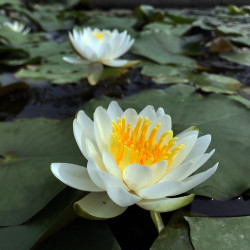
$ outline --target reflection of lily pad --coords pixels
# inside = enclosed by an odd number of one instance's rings
[[[203,195],[219,199],[225,199],[237,196],[250,187],[249,176],[245,174],[249,171],[250,153],[249,155],[250,145],[249,139],[250,135],[249,125],[250,123],[250,114],[248,109],[243,108],[243,106],[225,96],[217,94],[205,96],[198,94],[194,94],[194,88],[182,85],[175,85],[166,89],[165,91],[155,90],[146,91],[136,95],[118,101],[123,108],[134,107],[139,111],[148,104],[152,104],[156,107],[162,107],[173,117],[173,128],[175,133],[180,132],[192,125],[197,126],[200,130],[200,135],[210,133],[212,136],[212,143],[211,147],[216,149],[215,154],[201,170],[202,171],[210,167],[217,162],[220,162],[217,172],[208,180],[189,192],[192,193]],[[92,115],[95,107],[100,105],[105,106],[112,100],[106,98],[91,101],[86,105],[85,110]]]
[[[64,185],[55,179],[51,173],[49,167],[52,162],[72,162],[78,164],[83,164],[83,158],[75,142],[72,131],[72,120],[63,121],[51,120],[40,118],[38,119],[22,120],[11,123],[7,122],[0,123],[0,135],[1,139],[0,146],[0,155],[4,157],[0,159],[0,176],[1,182],[0,197],[2,197],[0,201],[0,225],[16,225],[22,223],[30,218],[41,209],[57,194],[64,188]]]

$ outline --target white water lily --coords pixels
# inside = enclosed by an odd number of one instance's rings
[[[16,21],[13,22],[5,22],[4,25],[5,26],[9,27],[12,30],[16,32],[22,33],[22,34],[26,35],[28,32],[29,34],[30,28],[25,28],[25,25],[23,23]]]
[[[124,31],[120,34],[116,29],[112,31],[104,29],[105,30],[100,30],[96,28],[92,29],[88,27],[83,29],[82,31],[78,31],[74,28],[71,34],[69,31],[69,40],[72,47],[78,56],[79,57],[74,58],[68,57],[63,57],[64,60],[70,63],[79,64],[89,64],[88,72],[88,76],[90,84],[95,85],[97,82],[103,69],[103,65],[114,67],[130,67],[138,63],[138,61],[130,61],[123,59],[117,59],[128,51],[134,43],[134,39],[131,39],[131,36],[127,34],[127,31]]]
[[[91,216],[97,218],[111,218],[117,216],[125,211],[127,207],[136,204],[144,209],[156,212],[165,212],[174,210],[189,204],[194,198],[194,194],[178,197],[174,197],[188,191],[208,179],[216,171],[218,164],[203,172],[193,175],[213,154],[214,150],[209,153],[205,153],[211,141],[211,135],[206,135],[198,138],[198,131],[194,126],[173,137],[171,118],[161,107],[156,112],[153,106],[146,106],[139,114],[133,109],[122,110],[117,102],[112,101],[107,110],[99,106],[95,111],[93,122],[83,111],[79,112],[73,123],[73,130],[76,141],[82,153],[88,161],[87,168],[69,163],[52,163],[51,168],[54,175],[64,183],[74,188],[91,192],[74,205],[75,211],[81,216]]]

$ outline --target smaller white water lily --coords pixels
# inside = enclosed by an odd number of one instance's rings
[[[88,78],[91,85],[95,85],[99,79],[101,73],[103,69],[103,65],[114,67],[130,67],[138,63],[138,61],[130,61],[123,59],[117,59],[128,51],[134,43],[134,38],[133,40],[126,30],[120,33],[115,29],[112,31],[104,29],[100,30],[96,28],[94,29],[87,27],[80,31],[73,29],[73,31],[69,33],[69,40],[72,47],[78,56],[77,58],[63,57],[64,60],[70,63],[79,64],[89,64],[88,71]]]
[[[120,107],[117,102],[112,101],[107,110],[99,106],[95,111],[93,122],[83,111],[79,111],[73,123],[73,130],[76,141],[81,151],[88,161],[87,168],[69,163],[52,163],[51,168],[54,175],[64,183],[74,188],[91,192],[73,206],[80,216],[91,216],[97,218],[112,218],[124,212],[128,206],[135,204],[145,209],[159,213],[175,210],[192,202],[194,194],[176,197],[188,191],[208,179],[216,171],[218,164],[203,172],[193,175],[213,154],[214,150],[209,153],[205,153],[211,141],[211,135],[206,135],[198,138],[198,130],[193,126],[173,138],[171,119],[160,107],[156,112],[153,106],[146,106],[138,115],[135,110],[130,108],[124,111]]]
[[[6,22],[5,21],[4,26],[10,27],[9,28],[12,30],[16,32],[17,32],[21,33],[25,35],[30,32],[30,28],[25,28],[25,25],[23,23],[16,21],[12,22]]]

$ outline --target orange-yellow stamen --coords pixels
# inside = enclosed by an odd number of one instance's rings
[[[149,133],[149,127],[151,123],[147,117],[144,118],[140,116],[134,129],[131,130],[131,123],[126,124],[126,119],[124,116],[122,119],[118,116],[117,121],[118,122],[112,121],[112,133],[109,142],[109,151],[116,161],[122,171],[129,165],[133,163],[137,163],[149,166],[159,161],[166,160],[171,163],[183,146],[182,144],[172,149],[176,142],[177,137],[173,137],[173,133],[171,130],[166,132],[162,134],[160,138],[156,142],[156,135],[162,123],[158,123]]]

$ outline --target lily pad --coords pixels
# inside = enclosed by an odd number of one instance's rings
[[[0,225],[3,226],[17,225],[23,223],[29,219],[40,210],[66,186],[54,178],[50,171],[49,165],[53,162],[69,162],[84,165],[85,163],[81,154],[75,142],[72,130],[72,120],[61,121],[38,118],[39,119],[22,120],[11,122],[4,122],[0,123],[0,135],[1,139],[0,146],[0,175],[1,183],[0,196],[2,197],[0,201]]]
[[[185,217],[189,224],[190,228],[190,232],[191,240],[193,245],[196,250],[218,249],[222,250],[235,249],[249,249],[250,239],[249,233],[250,227],[250,217],[248,216],[246,217],[220,218],[191,217]]]
[[[176,134],[191,126],[197,126],[200,130],[200,135],[211,134],[212,138],[211,149],[215,148],[216,151],[212,158],[199,171],[203,171],[214,165],[216,162],[220,162],[218,169],[212,177],[189,192],[219,199],[228,199],[236,196],[250,188],[249,178],[246,174],[249,169],[250,154],[248,153],[250,149],[250,144],[249,140],[250,134],[249,126],[250,122],[250,111],[242,106],[241,104],[230,99],[226,96],[218,94],[211,94],[206,96],[196,93],[193,87],[182,85],[175,85],[163,90],[150,90],[118,101],[123,108],[133,107],[138,111],[149,104],[154,105],[155,108],[162,107],[172,116],[174,133]],[[88,102],[84,109],[92,116],[94,111],[97,106],[107,106],[111,99],[107,98],[102,98]]]
[[[237,51],[225,53],[220,54],[220,57],[229,61],[240,64],[248,66],[250,66],[250,51],[248,50],[243,50],[241,51]]]
[[[190,74],[188,77],[189,81],[193,82],[194,83],[205,92],[222,93],[231,94],[235,94],[240,86],[242,85],[242,83],[236,79],[229,77],[224,76],[215,74],[211,74],[204,72],[200,74]]]
[[[180,24],[174,25],[162,23],[158,23],[154,22],[156,23],[151,23],[145,26],[144,25],[144,29],[148,30],[152,30],[159,31],[163,32],[169,35],[180,36],[182,36],[188,32],[192,27],[192,25],[188,24]]]
[[[185,65],[194,65],[196,62],[192,59],[183,55],[184,54],[190,54],[191,51],[187,47],[187,45],[197,43],[197,41],[189,41],[187,37],[186,40],[176,36],[170,36],[161,32],[152,31],[142,32],[136,40],[131,52],[134,54],[143,56],[156,62],[160,64],[174,64],[187,66]]]

